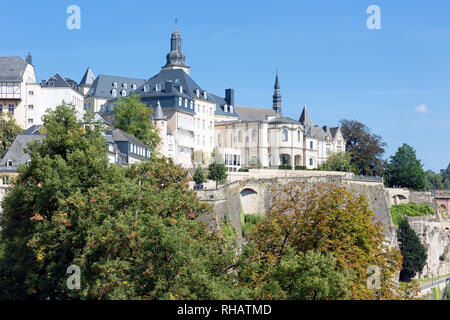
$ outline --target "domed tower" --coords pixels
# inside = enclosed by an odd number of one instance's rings
[[[189,69],[190,67],[185,64],[185,55],[181,51],[181,36],[178,30],[177,25],[175,25],[175,29],[171,36],[171,50],[166,57],[167,61],[166,65],[162,67],[163,70],[170,69],[181,69],[189,75]]]
[[[274,87],[273,104],[273,108],[277,113],[277,114],[280,118],[281,114],[281,100],[282,102],[280,91],[280,86],[278,76],[278,69],[276,72],[276,79]]]

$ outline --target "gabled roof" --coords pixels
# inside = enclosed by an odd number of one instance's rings
[[[132,78],[122,77],[118,76],[102,75],[98,75],[93,82],[87,96],[92,97],[96,97],[108,99],[114,99],[112,92],[113,89],[116,89],[117,97],[120,97],[120,93],[122,90],[126,90],[127,96],[132,92],[137,92],[131,88],[134,83],[137,88],[141,87],[145,81],[144,79]],[[117,88],[112,85],[117,82]],[[126,83],[126,89],[122,86]]]
[[[276,117],[277,115],[276,111],[272,109],[266,108],[249,107],[235,106],[235,109],[239,117],[239,120],[244,121],[266,121],[268,116],[269,117]]]
[[[82,86],[91,86],[93,83],[95,79],[94,73],[93,72],[90,67],[88,67],[79,85]]]
[[[19,165],[26,162],[31,159],[30,155],[25,152],[28,143],[32,141],[41,141],[46,135],[32,134],[31,135],[25,134],[19,134],[16,138],[7,152],[3,158],[0,162],[0,172],[16,172]],[[6,166],[9,160],[12,160],[12,166]]]
[[[330,131],[332,135],[332,136],[334,140],[338,132],[340,132],[340,127],[333,127],[335,128],[330,128]]]
[[[72,87],[67,80],[62,77],[57,73],[55,75],[50,78],[43,84],[40,86],[45,88],[48,87],[65,87],[72,88]]]
[[[305,105],[302,111],[301,115],[299,119],[299,122],[306,126],[312,127],[313,125],[313,124],[310,117],[308,112],[307,109],[306,105]]]
[[[145,144],[132,135],[129,134],[119,129],[114,129],[106,131],[106,135],[111,135],[115,143],[116,142],[129,142],[141,147],[146,148]]]
[[[20,57],[0,57],[0,81],[14,81],[14,82],[23,80],[23,75],[25,71],[28,64],[25,60]]]

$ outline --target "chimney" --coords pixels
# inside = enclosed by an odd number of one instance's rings
[[[165,92],[166,94],[171,93],[172,93],[173,86],[172,85],[172,81],[166,81],[165,84]]]
[[[226,89],[225,92],[225,100],[229,105],[233,105],[234,107],[234,89]]]

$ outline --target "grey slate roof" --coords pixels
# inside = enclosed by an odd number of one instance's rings
[[[279,117],[281,118],[276,118],[269,121],[269,123],[274,124],[301,124],[300,122],[288,117]]]
[[[66,80],[57,73],[55,75],[50,78],[44,83],[40,86],[43,87],[72,87]]]
[[[18,168],[19,164],[24,163],[31,159],[30,155],[24,152],[29,142],[34,141],[41,141],[45,135],[34,134],[30,135],[26,134],[19,134],[16,138],[7,152],[3,158],[0,162],[0,172],[16,172]],[[12,160],[12,166],[6,166],[8,160]]]
[[[146,148],[145,144],[144,144],[134,136],[127,133],[119,129],[114,129],[106,131],[106,135],[111,135],[114,141],[117,142],[129,142],[141,147]]]
[[[215,115],[222,115],[235,117],[239,117],[238,113],[236,112],[236,108],[237,107],[233,106],[233,112],[225,112],[224,107],[226,105],[228,105],[229,108],[229,105],[225,99],[214,94],[209,94],[214,101],[216,105]]]
[[[94,73],[90,67],[88,67],[79,85],[82,86],[91,86],[93,83],[95,79]]]
[[[108,99],[115,99],[112,95],[113,83],[117,83],[117,88],[115,88],[117,92],[117,97],[120,97],[120,93],[123,89],[127,91],[127,96],[132,92],[136,92],[132,89],[132,85],[135,84],[137,88],[141,87],[145,81],[144,79],[133,78],[129,78],[125,77],[104,75],[99,75],[93,82],[87,96],[92,97],[96,97]],[[122,88],[124,83],[128,86],[126,89]]]
[[[8,81],[19,82],[23,80],[23,75],[28,64],[25,60],[20,57],[0,57],[0,81]]]
[[[340,128],[338,127],[333,127],[335,128],[330,128],[330,131],[332,135],[333,139],[335,138],[338,131],[340,131]]]
[[[244,121],[263,121],[267,120],[267,117],[276,117],[277,115],[276,111],[272,109],[266,108],[249,107],[235,106],[236,111],[239,116],[239,120]]]
[[[302,111],[301,115],[299,119],[299,123],[300,122],[305,126],[313,127],[313,124],[310,117],[308,112],[307,109],[306,105],[305,105]]]
[[[28,135],[37,135],[39,134],[39,130],[41,129],[43,125],[39,124],[40,125],[33,125],[26,130],[23,134]]]
[[[160,101],[158,100],[156,109],[155,110],[154,117],[153,115],[153,120],[167,120],[167,118],[164,114],[161,107]]]

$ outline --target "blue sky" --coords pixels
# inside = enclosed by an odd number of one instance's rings
[[[148,78],[159,72],[169,48],[169,39],[176,15],[183,40],[182,46],[193,79],[208,91],[222,96],[225,88],[234,88],[236,105],[271,107],[275,69],[279,69],[284,114],[298,119],[303,105],[307,104],[314,124],[335,126],[340,119],[354,119],[364,123],[388,143],[385,157],[392,155],[402,143],[408,143],[415,148],[426,169],[438,170],[448,166],[450,159],[450,2],[445,0],[411,1],[402,0],[390,1],[371,0],[337,1],[328,0],[302,1],[250,1],[246,0],[208,1],[111,1],[57,0],[51,1],[9,1],[2,4],[0,23],[3,37],[0,56],[24,56],[31,51],[38,80],[49,77],[58,72],[63,76],[79,81],[87,67],[91,66],[95,74],[105,74]],[[81,30],[66,29],[67,7],[74,4],[81,8]],[[369,30],[366,25],[368,5],[378,5],[381,10],[381,30]]]

